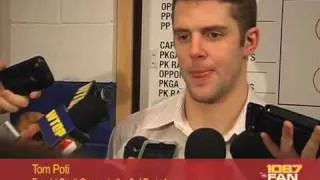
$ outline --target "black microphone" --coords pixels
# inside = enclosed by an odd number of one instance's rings
[[[185,152],[185,158],[190,159],[225,159],[226,155],[226,144],[222,135],[217,131],[213,129],[209,128],[200,128],[191,133],[188,138],[186,143]]]
[[[267,149],[263,142],[263,141],[260,135],[251,131],[244,131],[233,139],[231,143],[230,151],[232,155],[233,159],[272,159],[274,158],[271,154]],[[257,179],[261,178],[261,176],[251,172],[259,172],[261,167],[257,166],[253,166],[248,169],[248,167],[243,163],[238,161],[234,161],[235,165],[235,167],[237,167],[239,174],[240,172],[244,178],[249,179]]]
[[[80,147],[90,139],[89,135],[90,131],[105,119],[107,118],[108,114],[106,103],[102,98],[93,94],[88,94],[84,99],[80,101],[70,109],[69,109],[68,113],[75,127],[76,131],[72,131],[69,135],[74,138],[69,139],[65,139],[70,141],[62,142],[60,148],[64,153],[64,154],[68,155],[72,153],[74,154],[74,151],[82,151]],[[72,149],[72,145],[71,143],[74,139],[77,146]],[[68,151],[68,143],[70,148]],[[84,152],[79,152],[82,153]]]
[[[234,159],[256,159],[254,158],[261,159],[269,159],[274,158],[265,146],[261,137],[258,133],[256,133],[249,131],[245,131],[235,137],[231,144],[230,151]]]
[[[131,138],[128,142],[124,148],[124,153],[123,155],[124,159],[128,159],[129,157],[138,158],[139,153],[143,144],[147,139],[146,137],[140,136],[136,136],[132,138]]]
[[[68,111],[66,107],[62,105],[53,110],[46,115],[39,121],[41,133],[44,140],[50,147],[55,147],[60,149],[67,155],[78,149],[84,143],[90,138],[88,134],[90,130],[101,122],[107,115],[106,111],[107,111],[105,102],[99,97],[94,95],[87,95],[85,98],[78,102]],[[71,142],[74,141],[74,143]]]
[[[70,109],[69,109],[68,113],[73,122],[74,125],[81,131],[85,133],[87,133],[101,122],[107,117],[108,112],[106,106],[106,102],[101,99],[100,97],[93,95],[87,95],[87,97],[78,103]]]
[[[92,81],[78,88],[68,106],[68,109],[70,109],[75,105],[84,99],[89,95],[96,95],[98,90],[97,85],[95,81]]]

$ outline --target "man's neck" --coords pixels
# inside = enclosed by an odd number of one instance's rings
[[[232,91],[231,91],[226,95],[224,97],[221,101],[211,104],[201,103],[194,100],[187,92],[186,96],[185,107],[185,113],[190,125],[192,129],[205,128],[212,128],[218,131],[222,134],[224,134],[231,130],[238,118],[247,100],[248,95],[249,87],[247,83],[240,83],[241,85],[234,87]]]

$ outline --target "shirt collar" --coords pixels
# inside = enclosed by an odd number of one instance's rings
[[[185,92],[183,92],[178,95],[170,98],[166,101],[161,102],[152,110],[153,112],[147,114],[144,120],[142,127],[144,130],[148,130],[157,129],[168,125],[173,124],[179,129],[187,135],[188,135],[193,131],[185,117],[184,108],[184,104]],[[227,132],[224,136],[225,141],[228,142],[236,135],[240,134],[241,132],[245,131],[245,124],[247,108],[248,103],[251,102],[258,103],[263,105],[264,103],[257,98],[250,87],[249,88],[246,102],[238,117],[236,122],[230,131]]]
[[[223,136],[226,142],[230,142],[234,136],[238,135],[239,134],[244,131],[245,131],[245,123],[246,119],[247,105],[251,100],[252,98],[252,92],[251,88],[249,88],[247,98],[245,104],[240,113],[235,123],[231,129],[225,134]]]
[[[150,130],[160,128],[167,125],[172,124],[178,121],[178,122],[183,121],[183,117],[184,99],[185,95],[184,92],[183,92],[178,95],[170,98],[161,102],[153,107],[150,113],[147,114],[142,124],[142,129],[146,130]]]

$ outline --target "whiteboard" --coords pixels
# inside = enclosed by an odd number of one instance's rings
[[[297,0],[293,1],[277,0],[258,0],[258,26],[261,32],[261,39],[260,44],[255,54],[249,58],[248,69],[248,80],[258,97],[268,103],[274,104],[315,118],[320,119],[320,27],[320,0]],[[141,109],[149,107],[161,100],[175,95],[186,87],[180,75],[175,52],[173,46],[171,15],[171,0],[150,0],[148,1],[143,1],[143,20],[142,39],[141,88],[140,101]]]

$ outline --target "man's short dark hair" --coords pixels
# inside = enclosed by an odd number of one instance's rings
[[[244,36],[247,31],[251,28],[256,26],[257,16],[257,7],[256,0],[211,0],[213,1],[217,1],[223,3],[230,3],[232,6],[230,10],[231,14],[232,17],[237,21],[240,32],[241,38],[241,44],[243,44],[244,40]],[[173,0],[172,3],[172,21],[174,21],[176,3],[180,1],[211,1],[209,0]]]

